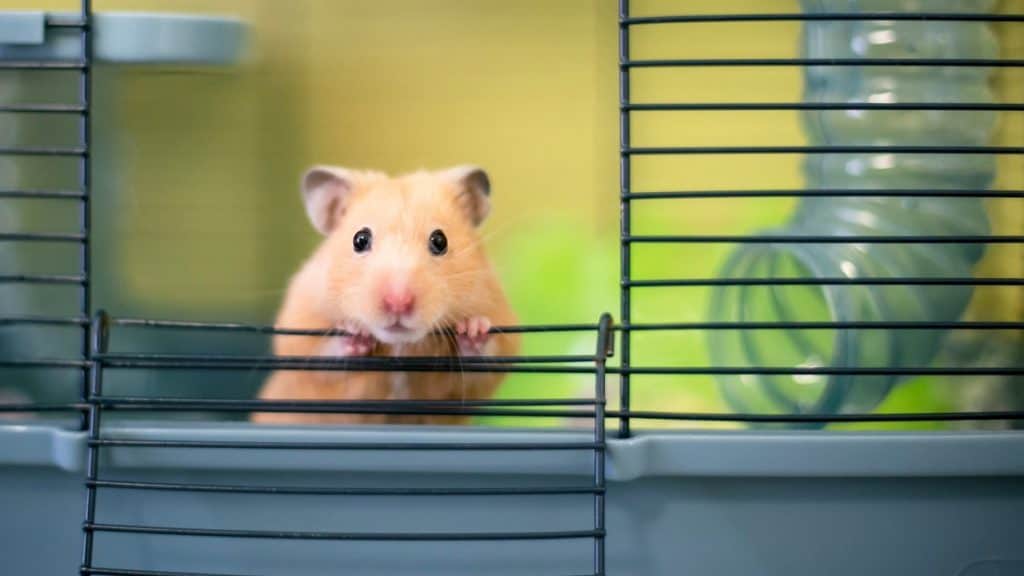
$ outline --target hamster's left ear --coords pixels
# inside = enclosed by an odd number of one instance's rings
[[[472,165],[464,165],[450,168],[444,172],[445,177],[456,185],[457,195],[456,202],[465,212],[475,227],[479,226],[489,214],[491,206],[490,198],[491,188],[489,176],[483,169]]]
[[[326,236],[331,232],[346,210],[351,195],[355,187],[355,176],[353,172],[344,168],[333,166],[317,165],[306,171],[302,178],[301,185],[302,194],[308,217],[315,228],[322,234]]]

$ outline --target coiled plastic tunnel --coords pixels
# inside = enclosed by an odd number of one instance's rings
[[[786,323],[812,321],[838,323],[865,321],[951,322],[961,318],[973,293],[970,285],[812,284],[816,280],[839,278],[969,278],[984,249],[984,243],[921,242],[909,243],[775,243],[742,245],[727,259],[719,274],[724,278],[800,278],[810,281],[805,285],[734,285],[715,291],[710,302],[710,317],[717,321]],[[981,198],[943,196],[943,190],[986,190],[996,173],[996,159],[988,154],[830,153],[807,155],[803,167],[807,190],[879,190],[879,196],[804,196],[785,228],[762,233],[815,236],[897,236],[920,237],[988,235],[989,223]],[[794,328],[778,330],[708,331],[709,349],[714,365],[861,368],[910,368],[927,366],[934,359],[948,330],[915,330],[805,330]],[[802,51],[805,58],[998,58],[996,36],[985,22],[963,21],[824,20],[804,22]],[[819,66],[804,68],[804,100],[810,102],[875,103],[993,103],[990,68],[917,66]],[[935,146],[984,146],[994,135],[998,114],[990,110],[812,110],[801,112],[808,145]],[[719,381],[721,393],[734,411],[767,413],[821,413],[866,412],[875,408],[901,379],[897,375],[803,374],[728,376]],[[992,0],[803,0],[803,9],[810,13],[902,11],[907,12],[987,12],[995,8]],[[886,196],[886,190],[935,191],[935,196]]]

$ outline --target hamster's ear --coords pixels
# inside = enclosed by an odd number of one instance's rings
[[[355,187],[355,178],[352,172],[343,168],[330,166],[319,165],[311,168],[302,176],[301,189],[308,217],[316,229],[323,235],[328,235],[340,219],[346,208],[350,197]]]
[[[455,183],[458,193],[456,201],[464,210],[474,225],[478,226],[485,220],[490,211],[491,204],[490,199],[491,186],[489,177],[485,171],[477,166],[467,165],[462,165],[445,170],[446,177]]]

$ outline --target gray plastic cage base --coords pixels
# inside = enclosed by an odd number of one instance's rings
[[[726,576],[881,575],[1018,576],[1024,572],[1024,433],[884,433],[736,432],[730,433],[661,433],[608,442],[607,544],[608,574],[648,576],[686,574]],[[593,524],[591,496],[363,496],[212,493],[100,489],[96,521],[153,526],[332,531],[513,531],[586,529]],[[103,448],[101,479],[239,485],[390,487],[484,487],[581,485],[591,481],[591,452],[428,452],[215,450]],[[435,542],[311,542],[98,533],[94,566],[254,575],[547,575],[589,573],[592,541],[439,543]],[[84,433],[37,426],[0,426],[0,516],[4,532],[0,546],[6,574],[74,574],[80,562],[86,444]],[[161,426],[111,426],[103,433],[110,438],[287,442],[588,441],[588,433],[453,429],[259,429],[245,424]]]

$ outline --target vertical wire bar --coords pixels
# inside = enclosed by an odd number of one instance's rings
[[[91,215],[90,191],[91,181],[91,145],[92,49],[92,0],[81,0],[81,56],[84,64],[79,76],[79,97],[82,110],[80,118],[80,142],[84,152],[80,159],[79,182],[81,195],[79,219],[83,238],[79,251],[82,283],[80,291],[80,309],[82,317],[89,318],[91,310],[90,291],[90,259],[91,245],[89,236]],[[101,388],[101,365],[94,361],[82,374],[82,401],[89,406],[82,414],[82,429],[87,430],[90,439],[95,440],[99,438],[100,407],[91,399],[99,395]],[[107,322],[105,315],[93,319],[83,330],[81,348],[82,357],[90,361],[99,351],[105,351]],[[86,472],[87,479],[84,518],[86,526],[95,523],[96,496],[97,489],[94,483],[97,479],[99,447],[89,443]],[[83,542],[80,574],[84,575],[92,566],[94,532],[83,529]]]
[[[79,220],[83,239],[79,246],[80,275],[83,280],[80,290],[79,300],[81,317],[90,318],[91,314],[90,249],[91,205],[90,201],[91,171],[91,116],[92,76],[91,72],[92,56],[92,35],[91,24],[92,0],[81,0],[81,16],[82,28],[80,32],[82,59],[84,64],[79,76],[79,102],[82,109],[79,122],[80,144],[84,152],[79,161],[79,183],[81,195]],[[91,336],[89,326],[82,326],[81,356],[85,359],[89,359],[90,344]],[[89,382],[89,372],[86,368],[82,374],[81,397],[86,400]],[[81,428],[85,430],[87,426],[87,415],[83,411],[81,421]]]
[[[630,288],[631,276],[631,244],[624,239],[631,237],[630,191],[631,187],[631,155],[625,152],[630,146],[630,111],[628,107],[630,96],[630,72],[625,63],[629,61],[629,27],[627,23],[629,16],[629,0],[619,0],[619,65],[620,149],[620,314],[622,325],[620,365],[626,370],[620,376],[620,406],[619,437],[630,437],[630,376],[627,370],[630,366],[631,320]]]
[[[84,526],[95,525],[99,455],[100,447],[98,443],[101,420],[101,406],[97,399],[102,396],[102,371],[103,363],[101,359],[95,359],[89,368],[88,411],[88,431],[89,443],[86,467],[86,500]],[[99,311],[90,324],[89,334],[90,358],[107,352],[109,337],[109,318],[104,311]],[[94,531],[83,527],[83,547],[80,574],[85,576],[92,567]]]
[[[594,468],[594,485],[596,490],[594,496],[594,526],[596,534],[594,541],[594,575],[605,576],[605,472],[606,448],[605,414],[606,396],[605,384],[606,378],[606,363],[612,347],[612,320],[610,315],[604,313],[600,318],[595,361],[595,414],[594,431],[595,439]]]

